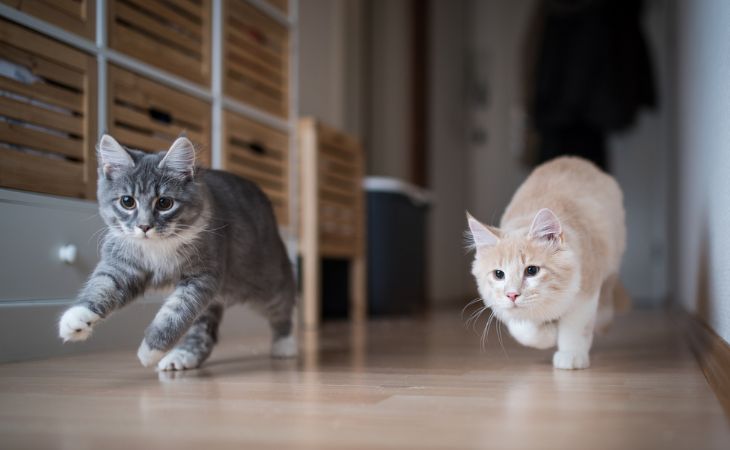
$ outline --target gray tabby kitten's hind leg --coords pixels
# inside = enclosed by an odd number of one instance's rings
[[[170,371],[192,369],[199,367],[210,355],[218,339],[218,330],[223,314],[223,305],[216,303],[208,307],[196,320],[177,345],[159,361],[157,368],[161,371]]]
[[[294,293],[283,293],[276,298],[269,302],[266,306],[265,314],[269,321],[272,331],[272,347],[271,352],[273,357],[278,358],[289,358],[296,357],[298,353],[298,346],[293,325],[293,315],[296,297]]]

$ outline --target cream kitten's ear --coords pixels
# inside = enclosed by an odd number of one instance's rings
[[[549,209],[543,208],[536,214],[527,237],[539,239],[556,242],[562,239],[562,228],[558,217]]]
[[[470,245],[478,249],[481,247],[490,247],[496,245],[499,241],[497,234],[488,227],[484,225],[474,218],[467,212],[468,225],[471,233],[471,240]]]

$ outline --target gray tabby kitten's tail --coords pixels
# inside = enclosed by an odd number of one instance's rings
[[[65,341],[86,340],[98,322],[141,295],[150,287],[174,286],[174,291],[170,294],[145,332],[137,355],[144,366],[156,364],[159,370],[180,370],[198,367],[210,354],[217,340],[217,332],[225,307],[236,302],[249,302],[269,320],[273,333],[272,354],[278,357],[293,357],[297,352],[292,320],[296,294],[293,270],[280,236],[270,201],[254,183],[229,173],[195,167],[195,147],[186,137],[179,137],[166,152],[151,154],[124,148],[110,136],[104,135],[98,145],[98,201],[101,215],[108,227],[101,249],[101,259],[73,306],[61,316],[58,335]]]

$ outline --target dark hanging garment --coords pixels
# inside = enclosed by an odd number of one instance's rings
[[[606,138],[609,133],[627,129],[633,126],[642,107],[653,107],[657,104],[654,80],[647,44],[641,28],[643,2],[636,0],[546,0],[542,7],[543,17],[534,70],[531,111],[532,123],[538,134],[538,159],[542,162],[563,154],[571,154],[586,157],[606,170]]]

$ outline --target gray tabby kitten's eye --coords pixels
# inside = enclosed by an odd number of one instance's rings
[[[529,277],[535,276],[539,271],[539,267],[530,265],[532,266],[528,266],[525,270],[525,275]]]
[[[504,273],[503,271],[499,270],[495,270],[494,273],[495,278],[500,279],[498,280],[504,279],[505,274]]]
[[[130,196],[122,196],[120,199],[120,203],[123,208],[130,210],[135,208],[136,204],[136,202],[134,198]]]
[[[167,197],[160,197],[157,202],[157,206],[156,204],[158,210],[165,211],[171,209],[174,203],[174,202],[171,198]]]

